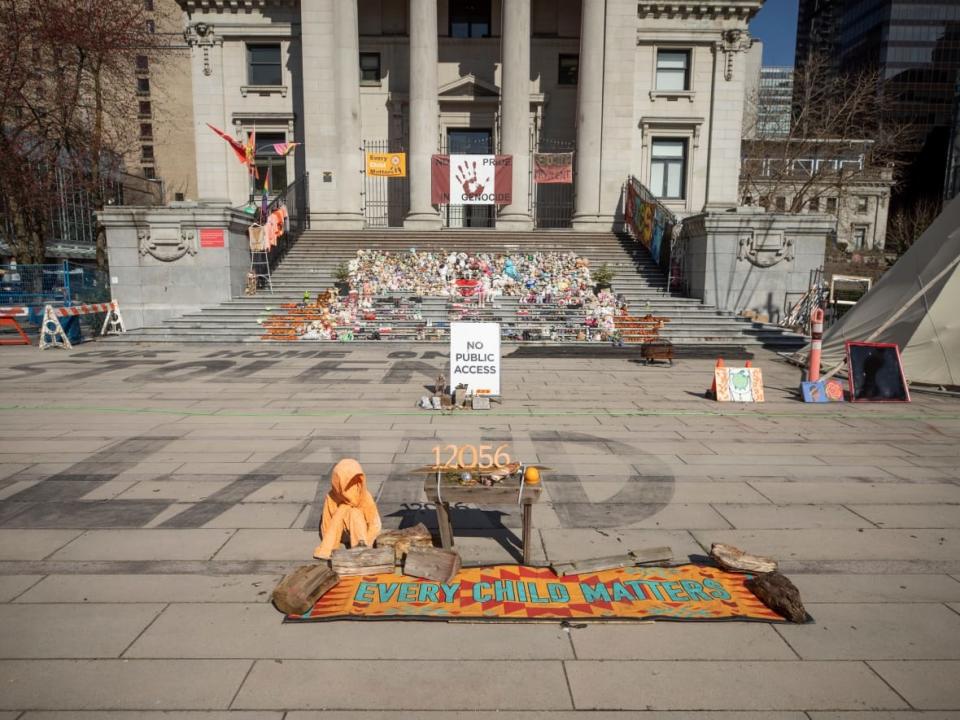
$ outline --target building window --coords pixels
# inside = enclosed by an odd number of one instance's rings
[[[866,247],[867,228],[864,226],[853,226],[852,239],[852,244],[853,248],[862,249]]]
[[[145,22],[146,31],[151,34],[155,33],[156,30],[155,21],[151,19]]]
[[[137,89],[138,93],[143,94],[148,94],[150,91],[150,83],[149,78],[137,78]]]
[[[156,179],[156,171],[154,167],[150,166],[147,166],[142,168],[143,173],[145,178],[150,179]]]
[[[858,213],[867,213],[869,208],[869,200],[867,196],[857,196],[857,202],[856,209]]]
[[[651,165],[651,190],[655,196],[666,199],[682,199],[686,196],[684,191],[686,168],[686,141],[681,139],[674,139],[652,138]]]
[[[143,72],[149,70],[149,61],[148,56],[144,55],[136,55],[136,67],[137,71]]]
[[[558,85],[569,86],[575,86],[578,82],[579,54],[560,54],[558,58]]]
[[[141,160],[148,162],[152,162],[154,159],[154,149],[152,145],[142,145],[141,148]]]
[[[248,81],[250,85],[259,86],[277,86],[282,84],[281,53],[281,48],[280,44],[247,45],[248,75]]]
[[[185,197],[184,193],[182,192],[176,192],[174,195],[174,200],[178,202],[180,202],[184,201]]]
[[[359,57],[360,71],[360,80],[362,85],[380,85],[381,76],[380,53],[368,52],[362,52]]]
[[[813,197],[808,202],[808,208],[810,212],[819,212],[819,208],[820,204],[819,201],[819,197]]]
[[[256,181],[257,190],[262,190],[264,182],[269,178],[269,191],[273,193],[282,192],[287,185],[286,158],[277,154],[274,145],[286,142],[286,135],[282,132],[258,132],[256,136],[256,144],[257,148],[255,164],[257,168],[259,177]]]
[[[152,123],[140,123],[140,139],[145,140],[152,140],[153,136]]]
[[[657,53],[656,76],[656,90],[663,91],[689,91],[690,52],[685,50],[671,50],[659,49]]]
[[[491,0],[449,0],[449,36],[457,38],[478,38],[491,36]]]
[[[149,101],[139,101],[138,105],[139,115],[142,116],[149,117],[152,111],[151,102]]]
[[[826,199],[826,208],[827,212],[832,213],[836,213],[837,209],[837,199],[832,197]]]
[[[782,196],[775,197],[775,209],[779,212],[785,212],[786,208],[786,198]]]
[[[153,11],[154,9],[154,0],[144,0],[144,9],[147,11]]]

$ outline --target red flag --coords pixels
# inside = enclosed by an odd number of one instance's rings
[[[228,142],[231,148],[237,156],[241,163],[247,164],[247,156],[245,147],[225,132],[207,123],[207,126],[216,134]]]
[[[431,160],[431,204],[437,205],[444,204],[448,204],[450,200],[449,195],[450,175],[449,156],[443,155],[432,155]]]

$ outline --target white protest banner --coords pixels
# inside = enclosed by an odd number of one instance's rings
[[[500,396],[500,325],[496,323],[450,323],[450,377],[449,381],[451,390],[461,384],[466,384],[471,394]]]

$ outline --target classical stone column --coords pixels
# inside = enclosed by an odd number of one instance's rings
[[[603,71],[605,47],[605,31],[604,26],[605,0],[582,0],[581,30],[577,94],[577,126],[575,168],[575,202],[573,220],[573,229],[586,231],[597,230],[600,223],[601,144],[603,113]]]
[[[193,104],[197,166],[197,195],[199,200],[204,202],[230,204],[229,174],[236,162],[228,144],[209,130],[207,123],[219,128],[232,135],[233,127],[228,124],[224,104],[223,67],[223,39],[217,35],[213,26],[200,22],[189,25],[184,36],[191,49],[192,69]],[[243,201],[238,197],[233,201]]]
[[[302,71],[299,75],[302,88],[302,106],[296,108],[298,120],[302,125],[304,141],[304,163],[309,176],[310,213],[313,226],[319,228],[337,228],[339,213],[339,189],[340,173],[338,149],[338,126],[337,117],[334,21],[334,0],[311,0],[300,5]]]
[[[513,157],[512,203],[501,208],[497,217],[496,228],[504,230],[532,230],[533,224],[529,209],[530,131],[530,37],[531,31],[530,0],[511,0],[502,4],[501,113],[501,152]]]
[[[360,94],[359,87],[359,50],[357,0],[335,0],[333,7],[334,35],[336,44],[335,60],[339,172],[338,191],[339,224],[343,227],[363,228],[362,198],[363,176],[363,158],[361,148]]]
[[[431,156],[437,152],[439,118],[438,91],[438,43],[437,0],[410,0],[409,26],[410,30],[409,135],[408,171],[410,194],[410,210],[404,221],[405,228],[433,230],[441,228],[441,221],[438,211],[431,203]]]

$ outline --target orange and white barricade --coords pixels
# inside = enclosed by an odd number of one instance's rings
[[[101,313],[106,313],[106,317],[101,330],[100,335],[120,334],[125,332],[125,328],[117,300],[106,303],[100,303],[86,304],[55,308],[49,304],[45,306],[41,328],[39,346],[41,350],[52,347],[72,348],[72,344],[64,331],[59,318]]]
[[[31,345],[30,340],[16,320],[17,317],[27,317],[29,311],[27,307],[16,306],[14,307],[0,307],[0,327],[11,327],[19,336],[19,338],[4,338],[0,337],[0,345]]]

